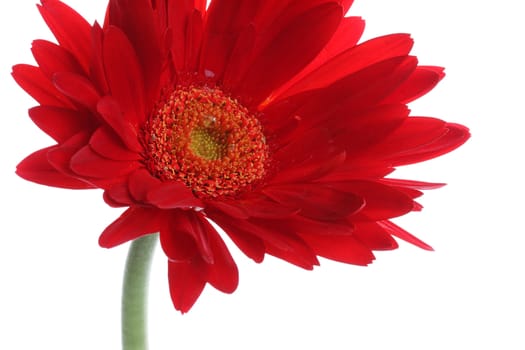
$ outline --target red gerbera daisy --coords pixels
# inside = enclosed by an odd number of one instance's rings
[[[431,248],[388,220],[421,208],[415,200],[425,190],[442,185],[386,178],[397,166],[420,162],[447,153],[464,143],[470,135],[466,127],[432,118],[410,116],[406,104],[431,90],[444,75],[442,67],[418,66],[416,58],[409,55],[413,40],[406,34],[388,35],[357,44],[365,23],[358,17],[344,17],[352,0],[212,0],[207,10],[205,0],[110,0],[104,25],[89,25],[79,14],[58,0],[43,0],[39,10],[59,44],[37,39],[31,47],[38,66],[16,65],[12,76],[40,105],[29,110],[30,118],[58,144],[35,152],[20,163],[16,173],[28,180],[51,186],[76,189],[103,188],[105,202],[112,206],[129,208],[100,235],[100,246],[110,247],[159,231],[161,245],[168,258],[170,294],[177,310],[188,312],[207,283],[224,292],[233,293],[238,283],[238,270],[218,231],[209,222],[215,222],[247,256],[260,263],[267,253],[309,270],[319,264],[317,256],[352,264],[367,265],[374,259],[372,251],[397,248],[393,235],[427,250]]]

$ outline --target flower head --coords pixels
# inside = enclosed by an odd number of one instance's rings
[[[102,188],[107,205],[128,209],[102,233],[99,242],[102,247],[112,247],[150,233],[160,232],[160,243],[168,259],[170,292],[175,307],[183,312],[189,311],[207,283],[222,291],[232,293],[238,285],[238,270],[218,231],[210,222],[216,223],[247,256],[260,263],[267,253],[309,270],[319,264],[318,256],[351,264],[368,265],[374,258],[372,251],[397,248],[393,235],[427,250],[431,248],[389,220],[422,208],[415,200],[425,190],[442,185],[389,178],[395,167],[428,160],[453,150],[469,138],[468,128],[433,118],[410,116],[406,104],[430,91],[444,75],[442,67],[418,66],[417,59],[409,54],[413,42],[407,34],[388,35],[357,44],[365,24],[359,17],[344,17],[352,0],[213,0],[207,9],[205,0],[110,0],[104,24],[89,24],[71,8],[58,0],[42,0],[39,10],[59,44],[37,39],[31,47],[38,66],[18,65],[13,68],[14,79],[40,104],[28,112],[34,122],[57,143],[31,154],[18,165],[17,172],[23,178],[45,185],[75,189]]]

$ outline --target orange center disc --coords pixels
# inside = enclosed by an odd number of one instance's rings
[[[179,87],[164,94],[151,116],[144,129],[144,134],[146,149],[146,165],[153,175],[163,180],[180,180],[193,190],[198,197],[206,197],[233,196],[253,185],[264,177],[268,158],[268,149],[259,120],[236,100],[225,95],[221,90],[213,88],[189,86],[191,87]]]

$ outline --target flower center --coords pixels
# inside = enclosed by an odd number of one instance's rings
[[[227,142],[226,138],[222,135],[218,134],[215,129],[209,128],[197,128],[191,132],[190,139],[190,148],[193,152],[193,153],[202,158],[209,160],[214,160],[221,159],[225,154],[225,143]]]
[[[259,120],[237,101],[215,88],[189,86],[191,87],[179,87],[166,91],[155,108],[144,128],[144,139],[146,151],[146,164],[152,174],[164,181],[177,180],[184,182],[199,197],[215,198],[221,196],[233,196],[255,184],[264,178],[268,157],[268,149]]]

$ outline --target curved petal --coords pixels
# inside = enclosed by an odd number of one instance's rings
[[[98,103],[97,110],[103,119],[115,132],[129,149],[136,152],[142,152],[142,147],[138,140],[138,129],[128,121],[123,114],[117,102],[110,96],[103,97]]]
[[[250,217],[258,218],[279,219],[287,218],[299,212],[298,208],[288,207],[283,205],[257,193],[257,194],[247,198],[237,199],[236,202],[239,207],[243,208],[245,213]]]
[[[398,104],[396,105],[381,105],[360,113],[352,115],[352,111],[346,109],[336,112],[334,117],[326,122],[338,132],[334,137],[334,143],[346,151],[348,159],[350,159],[371,147],[382,142],[385,138],[394,132],[405,120],[408,116],[410,111],[405,105]]]
[[[207,12],[206,24],[204,29],[202,47],[202,52],[200,64],[200,70],[207,76],[212,75],[214,80],[221,80],[225,70],[230,61],[230,57],[239,38],[242,34],[250,25],[258,9],[261,5],[261,0],[234,0],[230,1],[212,1]]]
[[[89,145],[93,151],[106,158],[118,161],[129,161],[140,160],[141,158],[140,154],[131,151],[127,148],[113,131],[107,127],[99,127],[92,135],[89,141]]]
[[[94,186],[78,179],[67,175],[59,171],[50,164],[47,156],[49,151],[54,150],[56,146],[42,149],[33,153],[20,162],[17,167],[16,174],[28,181],[30,181],[44,185],[72,189],[87,189],[94,188]]]
[[[287,219],[279,220],[257,219],[239,220],[232,222],[231,218],[224,214],[213,209],[207,208],[205,213],[223,229],[232,239],[239,247],[247,256],[258,262],[262,261],[264,252],[268,253],[306,269],[312,269],[314,265],[318,265],[318,260],[311,250],[299,236],[298,237],[292,227],[288,224]]]
[[[432,90],[445,75],[444,68],[432,66],[418,66],[411,76],[392,93],[384,102],[387,103],[394,102],[405,103],[409,103],[424,95],[428,92]]]
[[[398,248],[397,242],[395,241],[387,230],[376,222],[368,221],[364,221],[362,222],[354,222],[354,229],[352,235],[367,247],[372,250],[392,250]]]
[[[203,6],[203,0],[191,1],[167,1],[157,4],[156,10],[161,21],[160,30],[169,33],[171,39],[169,42],[171,53],[176,71],[183,72],[197,70],[198,51],[201,47],[201,38],[203,34],[203,16],[205,12],[205,6]]]
[[[321,184],[282,184],[269,186],[262,190],[263,193],[277,202],[289,207],[300,209],[300,215],[315,219],[323,220],[327,220],[344,217],[359,211],[366,204],[360,196],[350,193],[345,193]]]
[[[236,289],[238,282],[238,270],[226,246],[215,230],[202,215],[193,211],[186,211],[176,210],[170,212],[168,221],[161,229],[161,244],[170,261],[170,288],[173,302],[176,308],[184,312],[190,309],[202,290],[202,284],[207,282],[223,292],[230,293]],[[189,271],[197,276],[190,277],[190,281],[178,281]]]
[[[232,222],[231,218],[230,218],[222,212],[206,210],[206,213],[212,221],[216,222],[226,233],[240,250],[248,257],[258,263],[263,262],[265,251],[265,246],[262,239],[251,233],[238,228],[236,224]]]
[[[91,79],[103,96],[109,93],[109,89],[104,69],[103,52],[103,31],[99,24],[95,22],[91,30],[92,46],[93,56],[90,62],[90,70],[89,70]]]
[[[424,117],[411,117],[406,119],[402,125],[380,143],[373,147],[368,151],[360,156],[372,159],[378,159],[394,166],[404,165],[419,162],[430,159],[449,152],[463,144],[470,136],[469,129],[463,126],[451,123],[447,123],[439,119]]]
[[[367,219],[376,221],[400,216],[413,210],[414,204],[412,198],[401,192],[391,187],[378,182],[362,180],[354,180],[337,183],[330,183],[330,185],[337,189],[357,196],[364,201],[364,205],[360,211],[354,214],[354,218],[366,217]]]
[[[264,119],[270,130],[285,131],[284,135],[291,138],[293,134],[300,134],[313,127],[328,127],[335,128],[329,123],[340,121],[338,114],[342,118],[360,115],[371,109],[376,108],[382,101],[408,78],[417,67],[417,58],[409,56],[399,56],[382,61],[345,77],[324,88],[313,91],[307,91],[275,103],[270,104],[265,111],[271,115]],[[295,119],[295,126],[288,126]]]
[[[128,186],[129,194],[137,201],[147,203],[147,195],[150,190],[158,187],[161,185],[161,181],[157,178],[153,176],[144,168],[140,168],[134,172],[130,174],[127,185]]]
[[[58,72],[53,75],[53,83],[58,90],[59,91],[76,103],[93,111],[96,111],[97,104],[101,97],[96,89],[88,79],[81,75],[70,72]]]
[[[70,72],[78,74],[84,74],[83,69],[73,55],[61,46],[45,40],[36,40],[33,41],[31,50],[35,59],[43,73],[50,79],[55,72]]]
[[[42,0],[42,5],[37,6],[44,20],[53,33],[60,45],[65,48],[74,55],[85,71],[89,71],[89,62],[91,58],[91,44],[90,25],[86,20],[70,7],[60,1],[52,0]]]
[[[116,220],[105,229],[99,238],[99,246],[106,248],[111,248],[121,244],[135,239],[148,234],[159,232],[160,228],[160,222],[161,214],[159,210],[154,208],[140,207],[130,207]]]
[[[302,91],[306,89],[316,89],[322,82],[315,79],[309,81],[304,81],[297,85],[295,85],[308,75],[322,66],[329,63],[337,56],[355,46],[364,31],[365,24],[364,20],[359,17],[344,17],[339,26],[330,40],[313,61],[304,68],[301,72],[284,84],[273,93],[274,98],[279,99],[281,94],[285,97]],[[340,72],[335,71],[330,71],[333,80]],[[352,64],[350,59],[344,67]]]
[[[67,175],[75,178],[79,178],[82,180],[96,185],[95,183],[73,172],[70,166],[71,158],[81,149],[85,146],[88,141],[90,136],[88,132],[82,131],[72,136],[64,142],[58,145],[53,149],[49,150],[47,157],[50,164],[56,169]]]
[[[340,2],[343,7],[343,11],[346,15],[347,12],[350,8],[354,0],[340,0]]]
[[[81,176],[91,177],[99,179],[105,179],[109,180],[116,179],[123,175],[129,174],[135,169],[141,166],[138,161],[117,161],[103,157],[93,151],[89,145],[80,149],[71,159],[70,167],[77,174]]]
[[[363,244],[352,235],[334,235],[301,233],[300,235],[316,254],[317,255],[333,260],[356,265],[369,265],[375,258],[371,250]]]
[[[420,248],[426,250],[433,251],[433,248],[408,232],[390,221],[379,221],[378,224],[386,230],[388,231],[388,233],[399,238]]]
[[[21,87],[39,103],[42,105],[74,108],[73,104],[64,96],[58,91],[52,83],[38,67],[25,64],[20,64],[13,66],[12,76],[18,84]]]
[[[105,32],[103,44],[103,57],[105,72],[111,95],[117,102],[125,118],[135,129],[139,129],[145,121],[146,115],[144,100],[144,83],[143,76],[135,50],[126,36],[123,31],[116,27],[110,26]]]
[[[194,196],[193,192],[185,185],[181,182],[177,181],[171,181],[167,182],[163,182],[158,186],[149,190],[147,194],[147,201],[159,208],[165,209],[188,208],[202,207],[202,201]]]
[[[236,200],[224,200],[218,201],[214,200],[206,201],[206,207],[215,209],[233,218],[238,219],[245,219],[250,218],[246,210],[247,208],[240,203]]]
[[[29,115],[31,119],[39,128],[58,142],[63,142],[70,138],[74,135],[82,131],[89,132],[95,128],[95,122],[90,114],[86,112],[58,107],[50,106],[38,106],[30,109],[29,111]]]
[[[136,55],[141,68],[140,80],[134,80],[134,84],[140,84],[143,76],[145,87],[145,92],[148,97],[147,101],[153,101],[156,97],[159,91],[159,80],[163,64],[159,29],[156,24],[152,5],[150,0],[114,0],[109,2],[108,11],[108,17],[109,25],[117,27],[121,29],[131,44],[134,49],[125,48],[124,52],[114,52],[114,54],[119,55],[121,59],[126,60],[125,55],[129,54]],[[122,39],[116,40],[112,38],[113,44],[127,46]],[[136,77],[132,75],[129,81],[133,81]],[[138,107],[137,112],[142,110]],[[109,53],[105,53],[106,58]],[[119,78],[126,78],[122,76]]]
[[[309,10],[298,16],[285,27],[257,56],[251,64],[249,69],[241,80],[242,84],[233,90],[248,106],[256,106],[269,96],[271,92],[284,82],[291,78],[308,64],[326,44],[335,31],[342,17],[342,9],[337,3],[326,3]],[[267,72],[272,72],[271,76]]]
[[[279,99],[299,93],[302,91],[320,88],[331,84],[344,77],[380,62],[396,57],[408,55],[413,45],[413,41],[408,34],[392,34],[371,39],[354,47],[351,47],[326,61],[320,65],[298,81],[280,96]]]
[[[174,307],[182,313],[188,312],[194,304],[202,292],[206,284],[205,273],[204,263],[201,261],[194,262],[184,261],[168,261],[168,277],[170,294]]]
[[[105,190],[103,196],[104,201],[109,205],[113,207],[125,207],[138,204],[130,194],[127,184],[123,181],[117,181],[114,183],[109,185]]]
[[[208,224],[208,237],[214,256],[214,263],[210,266],[208,274],[208,282],[215,288],[225,293],[233,293],[236,289],[238,285],[238,269],[224,242],[211,226]]]

